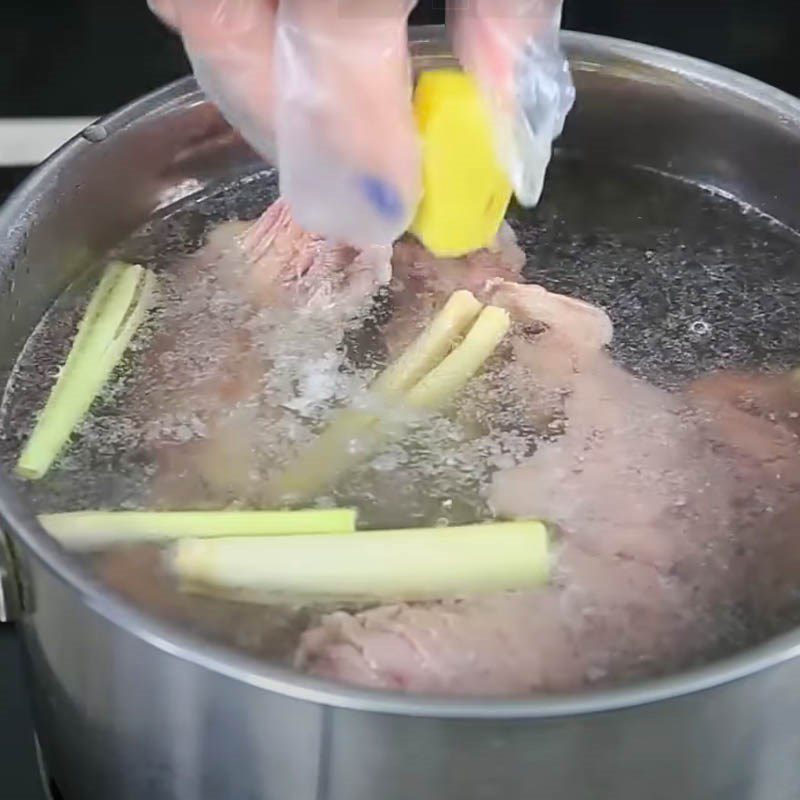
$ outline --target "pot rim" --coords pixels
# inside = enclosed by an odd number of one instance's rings
[[[208,641],[172,623],[161,621],[114,594],[75,562],[40,526],[30,506],[0,473],[0,515],[13,539],[19,542],[59,581],[78,592],[83,602],[104,619],[163,652],[242,683],[297,699],[347,710],[435,718],[496,719],[549,718],[597,713],[631,708],[708,690],[746,677],[800,656],[800,629],[791,631],[733,656],[677,674],[629,686],[585,693],[497,699],[440,697],[360,689],[309,676]],[[603,36],[565,31],[562,38],[568,53],[579,49],[582,55],[572,60],[574,70],[597,71],[602,65],[591,60],[591,54],[618,57],[622,69],[626,63],[658,69],[662,83],[665,71],[675,76],[676,80],[730,93],[773,114],[779,123],[800,128],[800,101],[778,89],[721,66],[651,46]],[[25,232],[25,213],[47,189],[53,175],[83,149],[94,146],[95,132],[91,136],[77,135],[38,167],[13,194],[0,211],[0,231],[7,233],[0,245],[0,256],[13,254]],[[185,107],[205,102],[192,77],[186,77],[151,93],[97,121],[92,127],[112,134],[148,116],[160,116],[178,105]],[[412,38],[415,46],[443,42],[442,26],[426,26],[413,29]]]

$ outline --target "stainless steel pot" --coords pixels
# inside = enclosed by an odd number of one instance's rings
[[[800,633],[783,636],[737,657],[680,676],[616,691],[521,701],[436,699],[368,693],[311,679],[208,644],[136,611],[98,585],[43,534],[25,503],[4,480],[0,484],[0,518],[15,555],[0,547],[1,612],[17,618],[25,647],[39,740],[47,768],[66,798],[292,800],[512,800],[537,797],[549,800],[675,800],[788,800],[800,797]],[[90,128],[41,167],[0,212],[0,386],[25,339],[53,298],[85,265],[181,190],[254,169],[258,163],[203,99],[187,79],[135,103]],[[800,228],[800,102],[725,69],[647,47],[585,35],[565,34],[580,97],[560,146],[586,158],[640,165],[691,179],[733,194],[794,228]],[[423,30],[414,45],[418,64],[447,61],[440,30]]]

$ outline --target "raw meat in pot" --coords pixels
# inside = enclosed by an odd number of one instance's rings
[[[325,618],[321,626],[304,634],[297,661],[314,673],[373,686],[427,692],[466,694],[509,694],[564,690],[602,679],[613,670],[634,667],[645,638],[647,652],[665,658],[673,642],[673,633],[691,624],[681,592],[652,565],[632,559],[624,562],[618,553],[591,552],[565,534],[555,585],[545,590],[457,600],[425,605],[381,607],[355,615],[341,613]],[[484,287],[487,298],[510,309],[519,325],[513,346],[518,359],[528,346],[541,351],[528,353],[539,367],[551,361],[535,358],[549,352],[560,354],[559,371],[552,377],[573,393],[581,373],[606,360],[601,348],[610,340],[611,326],[605,313],[586,304],[552,294],[541,288],[494,280]],[[512,495],[528,501],[530,476],[524,471],[511,471],[512,480],[520,477],[522,484]],[[609,652],[607,635],[616,624],[615,648]],[[512,510],[514,516],[532,516],[527,508]],[[538,324],[537,333],[528,337],[525,325]]]
[[[286,202],[278,199],[255,223],[227,222],[212,230],[204,247],[177,266],[175,291],[179,294],[182,313],[173,315],[150,349],[148,359],[167,359],[163,383],[153,387],[147,402],[155,419],[188,417],[195,422],[189,431],[183,424],[178,439],[170,434],[175,425],[156,425],[150,444],[160,465],[152,502],[161,507],[221,506],[233,502],[258,503],[263,477],[259,470],[257,431],[263,425],[292,424],[293,413],[270,395],[274,351],[282,339],[298,334],[310,340],[306,355],[316,353],[329,371],[335,371],[341,358],[339,351],[349,321],[368,310],[375,292],[391,278],[391,248],[374,246],[363,250],[331,242],[303,230],[294,220]],[[208,339],[211,331],[215,336],[210,349],[182,353],[182,343]]]
[[[286,201],[279,199],[254,223],[234,222],[224,223],[211,232],[207,246],[194,257],[198,261],[215,264],[219,277],[246,292],[257,307],[287,305],[297,308],[315,310],[324,309],[346,315],[359,311],[369,302],[376,291],[390,281],[392,249],[386,246],[373,246],[362,249],[331,241],[304,230],[296,222]]]
[[[424,604],[384,606],[354,614],[334,613],[303,635],[296,662],[314,674],[377,688],[448,694],[507,695],[573,690],[583,687],[669,673],[723,651],[737,625],[742,588],[753,557],[740,557],[731,533],[741,529],[742,507],[754,490],[747,450],[764,459],[764,448],[775,448],[782,464],[788,440],[768,427],[755,432],[746,424],[716,432],[696,387],[686,398],[664,392],[623,371],[602,349],[610,341],[611,326],[603,311],[537,287],[490,280],[483,296],[510,309],[517,323],[512,338],[512,358],[528,366],[559,397],[565,422],[564,433],[542,443],[528,463],[496,473],[489,500],[500,516],[544,518],[557,524],[560,534],[554,578],[546,589]],[[775,605],[788,584],[772,566],[762,571]],[[774,493],[773,473],[763,483],[764,491]],[[790,564],[800,559],[797,546]]]
[[[515,234],[508,224],[504,222],[493,247],[476,251],[462,258],[436,258],[415,238],[406,236],[395,244],[392,260],[392,281],[390,286],[393,310],[392,318],[385,327],[384,332],[389,353],[394,356],[403,350],[455,290],[468,289],[484,301],[486,285],[493,279],[519,280],[525,263],[525,255],[517,244]]]

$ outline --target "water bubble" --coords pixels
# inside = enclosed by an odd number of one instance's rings
[[[694,335],[700,337],[708,336],[711,332],[711,325],[706,321],[701,319],[699,320],[695,320],[690,323],[689,328],[690,332]]]

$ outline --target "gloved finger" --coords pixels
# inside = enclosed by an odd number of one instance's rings
[[[180,33],[197,81],[207,96],[253,148],[268,160],[275,160],[273,68],[275,21],[278,0],[148,0],[150,7],[162,20]]]
[[[175,7],[175,0],[148,0],[148,6],[165,24],[174,29],[178,28],[177,11]]]
[[[465,68],[474,75],[491,106],[499,155],[507,170],[519,202],[527,206],[535,205],[540,197],[554,139],[561,134],[566,117],[574,103],[575,93],[567,61],[560,48],[559,40],[562,0],[471,0],[457,3],[448,9],[448,27],[451,33],[454,51]]]
[[[416,0],[290,0],[279,4],[275,58],[276,80],[276,130],[282,195],[289,201],[296,219],[308,230],[362,247],[391,242],[409,226],[420,196],[419,146],[411,108],[411,74],[407,42],[407,18]]]

